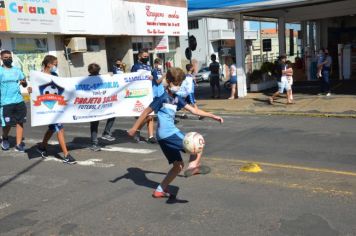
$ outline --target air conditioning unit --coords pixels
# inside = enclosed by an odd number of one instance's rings
[[[73,38],[66,39],[66,48],[67,46],[68,50],[69,48],[71,53],[86,52],[87,52],[87,47],[86,38],[84,37],[71,37]]]

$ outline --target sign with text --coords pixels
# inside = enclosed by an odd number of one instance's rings
[[[60,32],[59,18],[58,14],[57,5],[57,0],[0,0],[0,32],[14,31],[29,32]]]
[[[150,72],[145,71],[133,73],[119,74],[112,76],[108,75],[64,78],[62,78],[35,71],[31,71],[30,76],[31,86],[33,91],[31,95],[31,125],[34,126],[46,125],[56,123],[75,123],[95,121],[114,117],[133,116],[139,116],[144,109],[152,102],[152,82],[149,80]]]
[[[124,10],[127,11],[127,15],[123,14],[114,14],[114,32],[119,34],[123,33],[131,35],[165,35],[172,36],[187,35],[188,30],[187,21],[187,8],[169,5],[160,5],[143,2],[119,1],[113,3],[113,12],[119,11],[120,12]]]

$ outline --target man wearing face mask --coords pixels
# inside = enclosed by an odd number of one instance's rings
[[[138,61],[132,66],[131,71],[132,72],[138,72],[143,70],[146,71],[150,71],[152,74],[152,69],[150,65],[148,64],[149,60],[149,54],[147,50],[140,49],[138,56]],[[154,121],[153,116],[148,116],[146,124],[147,124],[148,132],[148,137],[147,142],[153,144],[158,142],[154,136]],[[137,143],[140,143],[141,139],[140,133],[140,129],[138,129],[134,138]],[[153,76],[151,76],[150,79],[153,80]]]
[[[8,135],[11,127],[16,127],[16,142],[15,151],[21,152],[25,152],[25,145],[22,140],[23,138],[23,123],[26,122],[27,109],[23,99],[19,84],[26,88],[27,84],[25,77],[22,71],[18,68],[12,66],[12,54],[9,50],[5,50],[1,52],[1,59],[3,63],[2,67],[0,67],[0,113],[1,125],[3,128],[2,140],[1,145],[2,150],[6,151],[10,149],[10,144],[8,140]]]

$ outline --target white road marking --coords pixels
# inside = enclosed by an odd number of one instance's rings
[[[81,161],[77,161],[77,165],[84,166],[98,167],[102,168],[106,168],[113,167],[116,165],[112,164],[99,163],[102,162],[102,159],[87,159],[89,160]],[[61,162],[63,161],[59,159],[54,157],[49,157],[43,160],[46,161],[52,161],[57,162]]]
[[[101,148],[101,150],[105,151],[114,152],[122,152],[126,153],[141,154],[150,154],[154,152],[156,152],[156,150],[152,149],[143,149],[129,148],[113,146],[106,146],[105,148]]]
[[[11,206],[11,204],[6,202],[0,202],[0,210],[4,209]]]
[[[136,154],[150,154],[157,151],[154,149],[142,149],[134,148],[120,147],[112,145],[109,145],[102,148],[101,149],[102,151],[115,152],[129,153]],[[86,144],[81,144],[69,142],[69,143],[66,144],[69,146],[74,146],[84,148],[88,148],[88,145]],[[27,139],[26,137],[25,142],[28,143],[34,144],[42,142],[40,141],[42,140],[32,139]],[[59,143],[56,141],[50,141],[49,144],[51,145],[55,145]]]

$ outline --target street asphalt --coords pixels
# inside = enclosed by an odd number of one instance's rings
[[[266,235],[290,235],[313,236],[356,235],[356,163],[355,152],[356,124],[354,119],[320,118],[286,116],[240,115],[226,115],[224,125],[208,119],[200,120],[196,118],[180,119],[177,125],[183,132],[196,131],[205,136],[206,146],[203,161],[213,170],[209,174],[187,178],[180,176],[170,185],[170,191],[177,193],[177,199],[153,199],[150,194],[164,176],[169,167],[158,145],[133,143],[125,134],[125,130],[133,124],[134,118],[118,118],[115,123],[113,135],[118,139],[113,143],[101,141],[105,148],[100,152],[89,151],[89,124],[65,124],[66,138],[72,155],[79,161],[77,165],[67,165],[60,162],[61,154],[55,138],[50,148],[50,157],[42,160],[32,148],[41,139],[47,127],[31,128],[28,122],[25,128],[25,140],[28,150],[26,154],[0,151],[0,235],[237,235],[241,236]],[[244,164],[253,162],[259,164],[263,170],[258,173],[246,173],[239,170]],[[101,122],[101,131],[105,122]]]

